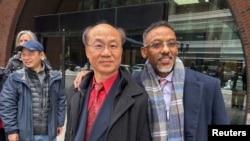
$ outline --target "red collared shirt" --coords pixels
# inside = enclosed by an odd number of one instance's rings
[[[102,105],[102,104],[106,97],[113,84],[116,79],[118,75],[118,72],[116,73],[112,76],[103,82],[102,83],[104,87],[104,89],[103,89],[99,92],[98,99],[98,103]],[[88,110],[89,110],[92,104],[94,97],[95,91],[94,86],[96,83],[96,81],[94,77],[93,76],[93,81],[91,89],[90,94],[88,105]]]

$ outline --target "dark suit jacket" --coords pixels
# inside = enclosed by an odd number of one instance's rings
[[[229,124],[228,116],[226,110],[223,97],[221,91],[220,82],[219,84],[219,79],[188,69],[185,70],[184,93],[183,99],[184,105],[184,135],[185,141],[208,141],[208,125],[223,124]],[[142,86],[140,79],[141,72],[133,74],[134,79],[136,80],[138,84]]]
[[[208,135],[207,128],[208,130],[208,125],[212,125],[229,124],[229,121],[225,106],[224,100],[221,91],[220,83],[218,78],[211,77],[207,75],[187,69],[185,74],[184,91],[184,99],[183,97],[184,103],[184,121],[185,129],[184,127],[185,135],[185,141],[208,141]]]

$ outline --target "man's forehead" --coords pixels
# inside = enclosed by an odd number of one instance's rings
[[[92,38],[92,42],[107,42],[105,41],[112,42],[120,42],[118,38],[114,36],[96,36]]]
[[[158,26],[160,27],[156,27],[150,30],[146,36],[147,39],[150,39],[157,38],[170,36],[168,37],[175,37],[175,35],[174,31],[170,28],[163,26]]]
[[[170,33],[174,33],[174,32],[171,28],[164,26],[158,26],[160,27],[156,27],[150,30],[148,33],[149,35],[150,33],[153,34],[151,33],[158,34],[163,34]]]
[[[88,36],[92,39],[90,40],[95,40],[99,41],[105,38],[108,38],[113,40],[117,40],[117,38],[120,38],[120,35],[117,29],[109,25],[105,24],[101,24],[99,25],[98,25],[94,27],[90,30]]]

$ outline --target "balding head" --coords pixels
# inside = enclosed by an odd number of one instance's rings
[[[83,34],[83,42],[85,46],[85,52],[90,64],[93,68],[96,81],[102,82],[103,81],[115,74],[118,70],[120,66],[121,62],[123,49],[122,46],[124,42],[125,38],[125,34],[124,34],[123,30],[117,28],[112,26],[112,25],[105,23],[98,23],[100,24],[86,28],[86,29]]]
[[[91,26],[87,27],[84,31],[82,35],[82,41],[85,46],[88,45],[89,36],[89,32],[94,29],[94,30],[98,29],[97,30],[105,32],[103,31],[107,30],[116,30],[116,31],[119,35],[121,40],[121,44],[124,44],[125,42],[125,35],[126,37],[124,30],[120,28],[118,28],[106,23],[98,23],[98,24]]]

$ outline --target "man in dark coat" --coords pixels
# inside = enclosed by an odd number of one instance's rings
[[[112,26],[106,23],[99,23],[99,24],[86,28],[83,34],[83,41],[85,48],[86,55],[89,60],[90,64],[93,68],[93,72],[89,73],[82,81],[78,89],[78,90],[71,89],[67,99],[67,124],[65,137],[65,141],[150,141],[151,139],[149,128],[147,112],[148,106],[148,96],[144,89],[137,85],[130,74],[124,70],[120,69],[120,65],[122,56],[122,45],[125,41],[125,33],[120,29]],[[100,92],[95,88],[101,87]]]
[[[176,37],[174,30],[166,21],[160,21],[152,24],[143,32],[143,47],[141,47],[141,53],[143,58],[147,59],[143,71],[133,75],[134,79],[145,88],[150,98],[149,101],[151,107],[149,111],[151,132],[152,137],[154,141],[178,140],[179,141],[208,141],[208,125],[218,125],[229,124],[228,116],[226,110],[225,105],[221,91],[219,80],[210,76],[185,68],[184,65],[178,56],[178,48],[180,44]],[[167,82],[161,85],[162,80]],[[167,116],[161,116],[165,114]]]

